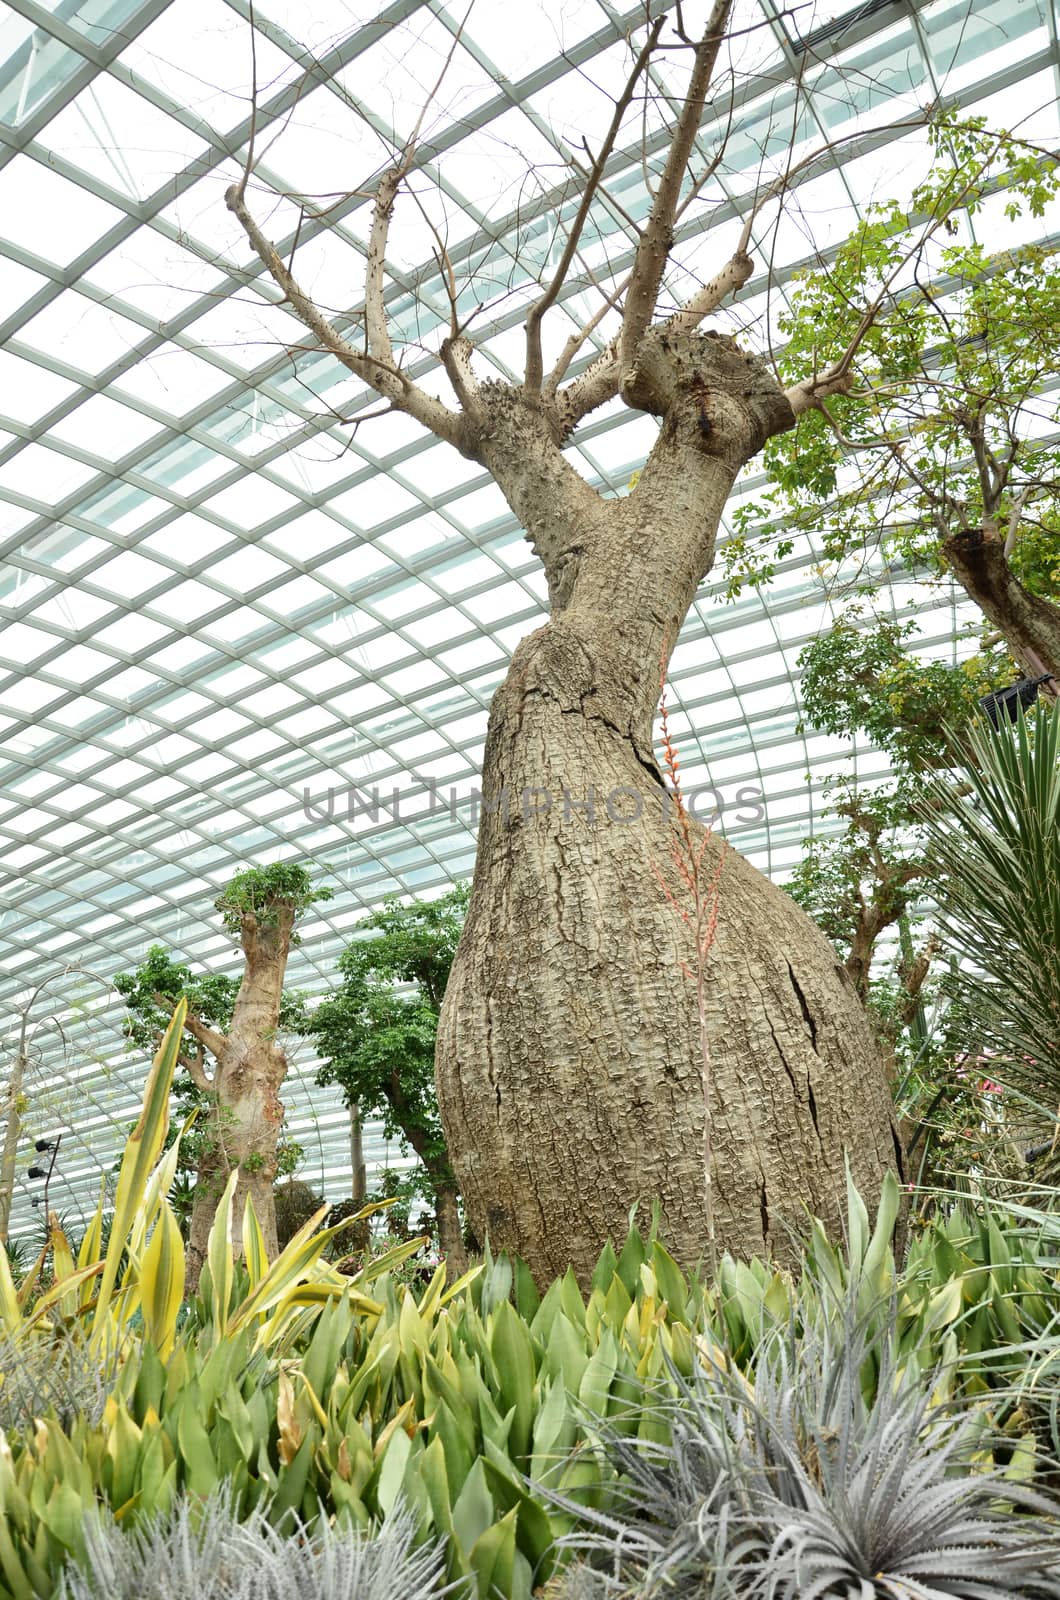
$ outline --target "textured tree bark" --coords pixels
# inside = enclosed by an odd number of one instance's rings
[[[246,963],[228,1032],[210,1044],[217,1064],[207,1090],[213,1100],[207,1123],[208,1141],[199,1163],[186,1258],[186,1294],[196,1292],[218,1201],[232,1170],[240,1170],[233,1205],[233,1244],[238,1254],[242,1247],[243,1215],[247,1197],[252,1201],[270,1258],[278,1253],[273,1185],[277,1174],[277,1151],[284,1110],[278,1094],[289,1066],[284,1052],[275,1041],[295,914],[292,904],[279,902],[274,921],[262,927],[250,913],[242,918],[241,937]]]
[[[454,1180],[438,1181],[435,1186],[435,1213],[438,1230],[440,1251],[445,1261],[448,1281],[453,1281],[467,1271],[467,1260],[458,1206],[459,1192]]]
[[[1002,635],[1010,651],[1030,678],[1052,672],[1060,684],[1060,607],[1027,591],[1012,571],[1004,552],[1004,541],[997,529],[971,529],[949,537],[944,546],[945,560],[961,585]]]
[[[647,335],[624,385],[624,399],[661,417],[660,435],[634,492],[604,503],[569,469],[543,417],[523,395],[499,385],[481,386],[488,421],[479,450],[545,562],[552,619],[520,645],[491,709],[483,779],[483,813],[470,909],[442,1008],[437,1059],[439,1094],[448,1145],[475,1233],[524,1256],[539,1280],[573,1267],[585,1283],[606,1237],[624,1234],[631,1205],[661,1202],[667,1239],[688,1265],[706,1255],[702,1150],[705,1109],[693,983],[682,972],[696,961],[687,927],[668,902],[659,878],[679,900],[684,891],[671,857],[673,818],[652,746],[661,675],[697,588],[711,564],[721,511],[737,472],[773,431],[792,425],[791,408],[767,371],[721,336]],[[897,1151],[883,1064],[858,1000],[828,942],[793,902],[731,849],[721,862],[719,922],[708,973],[715,1207],[719,1248],[790,1259],[809,1210],[836,1225],[845,1185],[844,1159],[870,1205]],[[709,880],[724,845],[708,838],[703,872]]]

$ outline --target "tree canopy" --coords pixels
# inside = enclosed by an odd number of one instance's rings
[[[1053,265],[1055,250],[1031,244],[995,253],[985,241],[993,221],[1041,217],[1060,186],[1056,157],[1009,135],[988,133],[982,118],[940,118],[931,132],[939,158],[935,173],[906,200],[873,203],[827,267],[812,268],[795,280],[779,325],[783,343],[777,360],[784,382],[805,381],[857,341],[848,388],[821,400],[764,448],[771,486],[758,501],[741,509],[727,556],[730,590],[767,576],[792,549],[799,530],[819,534],[824,563],[840,567],[875,552],[926,579],[954,576],[1002,632],[1026,671],[1046,671],[1060,638],[1060,449],[1056,444],[1057,404],[1049,390],[1060,359],[1060,278]]]
[[[338,1084],[349,1103],[360,1107],[362,1116],[381,1115],[387,1137],[399,1137],[426,1162],[451,1175],[435,1092],[434,1061],[438,1017],[469,898],[466,886],[458,886],[437,899],[404,904],[392,897],[358,924],[359,936],[346,948],[339,960],[340,986],[313,1011],[308,1026],[324,1062],[317,1081]]]

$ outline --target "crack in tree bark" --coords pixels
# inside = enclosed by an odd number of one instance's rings
[[[802,989],[795,974],[794,969],[789,961],[787,965],[792,987],[799,1002],[803,1018],[809,1034],[811,1046],[817,1054],[817,1025]]]

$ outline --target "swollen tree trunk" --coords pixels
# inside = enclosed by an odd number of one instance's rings
[[[862,1008],[829,943],[789,897],[714,836],[705,840],[704,879],[720,869],[720,913],[707,976],[709,1075],[700,1056],[690,931],[666,897],[685,894],[671,856],[674,820],[653,751],[653,725],[663,673],[680,626],[711,563],[720,514],[737,472],[771,433],[791,424],[791,408],[767,371],[721,336],[646,336],[624,399],[662,418],[660,436],[633,495],[601,502],[568,467],[544,419],[520,393],[492,383],[481,388],[490,423],[480,452],[531,537],[549,576],[552,619],[520,645],[492,707],[486,748],[478,855],[468,917],[446,992],[437,1055],[439,1097],[451,1159],[476,1233],[525,1257],[540,1281],[572,1265],[585,1283],[606,1237],[624,1234],[631,1205],[662,1202],[666,1238],[688,1265],[708,1255],[703,1149],[704,1119],[711,1116],[717,1247],[790,1258],[809,1209],[836,1226],[845,1187],[844,1160],[870,1206],[897,1150],[883,1065]]]
[[[1026,589],[1013,572],[1006,557],[1003,538],[998,530],[990,527],[963,531],[948,538],[944,546],[945,560],[959,582],[1003,637],[1010,652],[1030,678],[1052,673],[1060,687],[1060,607]]]
[[[277,1254],[274,1184],[277,1173],[277,1149],[285,1111],[278,1095],[288,1067],[285,1053],[275,1041],[294,920],[294,907],[280,902],[274,920],[262,926],[250,912],[241,918],[241,938],[245,959],[244,971],[227,1034],[211,1036],[210,1045],[216,1064],[212,1079],[196,1079],[212,1099],[207,1125],[208,1138],[199,1164],[186,1261],[186,1291],[192,1293],[197,1287],[218,1200],[233,1169],[239,1169],[233,1208],[233,1243],[237,1252],[241,1249],[245,1200],[251,1199],[270,1258]]]

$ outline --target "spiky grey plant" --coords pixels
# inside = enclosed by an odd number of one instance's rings
[[[281,1531],[271,1525],[260,1507],[239,1518],[228,1488],[223,1486],[202,1502],[180,1497],[168,1513],[148,1519],[127,1534],[111,1519],[97,1518],[86,1525],[84,1559],[66,1568],[55,1600],[292,1600],[424,1600],[455,1592],[443,1582],[443,1551],[436,1543],[414,1548],[415,1525],[406,1512],[394,1513],[373,1537],[348,1529],[334,1529],[323,1516],[312,1534],[298,1523]]]
[[[581,1529],[566,1539],[597,1576],[574,1568],[561,1599],[665,1596],[704,1600],[1056,1600],[1060,1595],[1060,1507],[1044,1496],[974,1467],[972,1456],[984,1446],[982,1416],[932,1399],[938,1375],[896,1367],[893,1319],[869,1335],[850,1307],[842,1322],[781,1334],[764,1341],[746,1378],[723,1357],[704,1359],[671,1399],[654,1403],[670,1433],[670,1444],[644,1443],[600,1424],[597,1439],[623,1477],[616,1505],[605,1511],[581,1510]]]
[[[0,1430],[15,1432],[33,1423],[35,1419],[55,1414],[65,1429],[80,1415],[94,1425],[101,1419],[105,1402],[117,1378],[118,1364],[113,1354],[90,1350],[86,1341],[58,1320],[14,1335],[0,1332]]]

